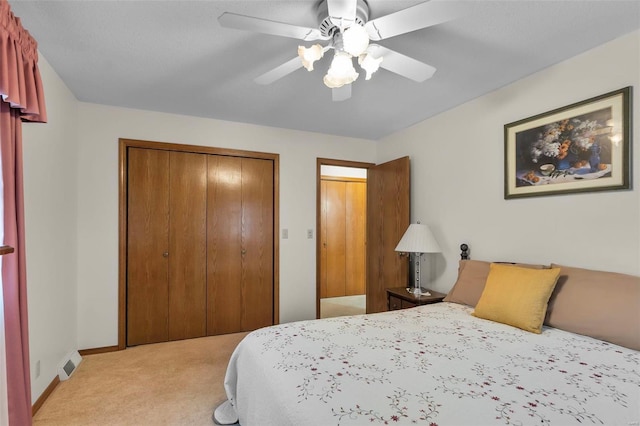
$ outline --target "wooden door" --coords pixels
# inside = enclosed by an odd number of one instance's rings
[[[274,323],[274,252],[274,173],[273,162],[269,160],[218,156],[210,156],[208,162],[208,212],[207,239],[208,243],[207,266],[207,334],[211,335],[253,330]]]
[[[327,271],[326,267],[327,261],[327,246],[326,242],[327,234],[327,226],[328,228],[326,213],[326,180],[320,180],[320,195],[318,201],[319,207],[318,211],[319,217],[319,229],[318,233],[319,245],[318,244],[319,259],[317,253],[316,260],[319,264],[317,266],[317,279],[319,279],[319,298],[326,298],[327,290]]]
[[[406,286],[408,270],[408,264],[405,258],[398,255],[394,250],[410,223],[410,166],[409,157],[403,157],[368,169],[367,188],[367,282],[366,295],[367,313],[381,312],[387,310],[386,288]]]
[[[240,236],[242,232],[242,158],[212,155],[208,159],[208,185],[207,260],[207,335],[213,335],[237,332],[242,329],[242,248]]]
[[[278,226],[278,155],[217,148],[121,139],[119,150],[120,181],[119,202],[119,229],[118,348],[148,343],[250,330],[278,322],[278,241],[275,237]]]
[[[169,247],[169,293],[168,297],[169,311],[169,340],[175,340],[206,336],[206,251],[207,161],[207,155],[183,152],[170,152],[170,173],[169,192],[170,196]]]
[[[346,216],[345,239],[345,296],[365,294],[366,268],[366,182],[352,182],[350,181],[345,183],[345,206]]]
[[[365,294],[366,262],[366,180],[342,180],[342,178],[325,178],[321,180],[320,236],[322,240],[320,266],[321,298],[334,297]]]
[[[127,221],[128,225],[127,244],[127,344],[134,345],[164,341],[168,340],[168,294],[169,210],[169,152],[136,148],[128,148],[128,166]]]
[[[322,196],[322,216],[323,258],[324,262],[322,266],[321,281],[323,285],[324,294],[320,294],[322,298],[345,296],[346,276],[345,277],[346,263],[346,186],[344,181],[324,180],[320,183],[324,190]]]
[[[242,274],[242,293],[243,303],[241,308],[242,316],[242,331],[247,331],[274,324],[274,305],[273,276],[274,200],[273,161],[259,159],[243,158],[241,187],[242,199],[242,230],[241,234]]]

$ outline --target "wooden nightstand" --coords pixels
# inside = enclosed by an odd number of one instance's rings
[[[441,293],[430,290],[427,290],[432,294],[429,296],[415,296],[407,291],[405,287],[400,287],[396,288],[387,288],[388,308],[389,311],[409,308],[417,306],[441,302],[446,295],[446,294]]]

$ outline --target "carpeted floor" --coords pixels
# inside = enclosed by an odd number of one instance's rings
[[[225,370],[231,354],[246,333],[234,334],[139,346],[116,352],[85,356],[78,368],[69,380],[60,383],[34,417],[33,424],[38,426],[53,425],[67,426],[158,425],[214,425],[211,416],[215,407],[226,399],[223,386]]]
[[[85,356],[75,372],[69,380],[60,383],[33,418],[33,426],[161,426],[210,426],[214,424],[211,418],[214,408],[226,399],[223,384],[227,364],[232,352],[240,341],[247,333],[225,335],[139,346],[116,352]],[[365,296],[321,299],[322,317],[328,317],[365,313]]]
[[[358,295],[354,296],[325,298],[320,300],[320,305],[321,318],[328,318],[340,316],[364,314],[366,311],[366,295]]]

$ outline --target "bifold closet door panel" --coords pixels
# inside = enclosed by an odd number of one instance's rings
[[[274,323],[273,312],[273,277],[274,199],[273,162],[269,160],[243,158],[242,163],[242,260],[242,296],[244,302],[242,306],[242,330],[247,331],[270,325]]]
[[[346,182],[346,249],[345,253],[346,257],[346,272],[345,293],[347,296],[365,294],[366,260],[366,182]]]
[[[128,148],[128,165],[127,220],[128,226],[127,249],[127,345],[133,345],[168,341],[168,264],[169,234],[169,152],[137,148]]]
[[[326,273],[327,293],[325,297],[336,297],[345,296],[346,272],[346,188],[345,182],[328,180],[326,182],[326,221],[327,225],[325,245],[326,243]]]
[[[242,330],[242,311],[243,307],[242,290],[242,248],[241,244],[242,196],[242,158],[208,155],[208,180],[207,197],[208,201],[207,240],[207,335],[213,335],[237,332]]]
[[[321,224],[318,238],[320,238],[321,245],[320,274],[320,298],[327,298],[327,248],[327,230],[328,228],[326,206],[327,180],[321,180],[320,215]]]
[[[169,340],[175,340],[206,336],[206,258],[207,248],[206,243],[207,183],[207,155],[187,152],[170,152],[170,184],[169,188],[170,200],[169,265]]]

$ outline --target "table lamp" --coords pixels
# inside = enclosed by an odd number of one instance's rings
[[[420,283],[420,261],[423,253],[439,253],[441,249],[427,225],[417,223],[409,226],[394,251],[412,254],[414,254],[415,258],[415,283],[412,292],[415,296],[426,295],[431,295],[426,290],[421,288]]]

